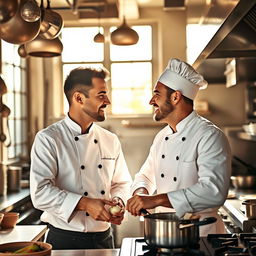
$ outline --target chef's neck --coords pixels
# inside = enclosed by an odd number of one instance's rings
[[[83,115],[83,118],[80,116],[76,114],[75,114],[71,111],[69,111],[68,114],[70,119],[76,123],[81,127],[81,134],[85,134],[89,133],[89,131],[93,123],[94,122],[90,119],[86,120]]]
[[[181,109],[177,108],[169,114],[165,121],[170,127],[173,131],[174,133],[177,132],[177,127],[178,123],[179,123],[189,115],[190,115],[193,110],[193,108],[183,108]]]

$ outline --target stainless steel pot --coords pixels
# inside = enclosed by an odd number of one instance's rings
[[[256,175],[239,175],[235,176],[231,176],[231,182],[233,186],[237,189],[252,189],[256,187]]]
[[[20,166],[8,166],[7,173],[7,190],[10,191],[19,191],[21,187],[21,183],[22,167]]]
[[[246,216],[248,219],[252,219],[255,220],[256,218],[256,199],[248,199],[250,200],[246,200],[241,203],[246,206]]]
[[[147,244],[151,247],[166,248],[170,248],[185,247],[198,244],[199,238],[199,226],[208,224],[216,222],[216,218],[214,217],[205,218],[203,221],[199,221],[199,217],[195,220],[183,220],[178,217],[175,213],[157,213],[153,214],[149,214],[144,216],[144,237]]]

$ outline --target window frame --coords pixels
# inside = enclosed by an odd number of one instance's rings
[[[6,84],[8,91],[7,93],[3,95],[3,103],[9,107],[6,96],[11,92],[13,99],[13,108],[10,107],[13,114],[8,117],[8,123],[11,143],[10,147],[5,147],[4,143],[1,143],[1,160],[8,163],[17,162],[23,158],[28,156],[28,129],[29,131],[28,122],[28,100],[29,94],[28,96],[27,75],[27,63],[25,59],[20,58],[20,62],[18,65],[14,60],[6,62],[2,59],[2,40],[0,40],[0,58],[1,62],[0,69],[1,76],[5,82],[3,70],[3,66],[11,66],[14,72],[12,74],[14,83],[12,91],[8,88],[8,84]],[[15,78],[15,69],[18,68],[20,72],[20,86],[19,90],[17,90]],[[20,106],[17,107],[20,108],[20,115],[18,118],[16,114],[17,104],[17,95],[20,95]],[[21,141],[17,142],[16,134],[19,129],[21,132]],[[12,146],[14,149],[14,157],[9,157],[9,150]],[[13,139],[12,133],[10,131],[10,121],[13,121],[13,127],[14,129],[13,134],[15,134]],[[18,129],[17,124],[19,122],[25,122],[25,126],[23,128],[22,124]],[[13,45],[13,52],[18,49],[18,45]],[[22,147],[19,153],[18,147]],[[21,111],[25,108],[25,112]],[[24,137],[24,133],[26,136]]]
[[[111,71],[111,63],[120,63],[143,62],[151,62],[152,66],[152,80],[151,91],[153,91],[154,84],[157,78],[157,63],[159,63],[159,55],[157,51],[158,47],[157,36],[157,23],[153,22],[149,22],[147,23],[143,22],[139,23],[132,23],[131,25],[129,21],[129,26],[151,26],[152,30],[152,59],[150,60],[121,61],[119,60],[113,62],[110,58],[110,28],[116,25],[111,24],[100,24],[104,29],[104,35],[106,39],[104,45],[104,54],[102,63],[107,70]],[[108,117],[113,118],[152,118],[153,114],[153,108],[151,114],[112,114],[112,104],[107,109],[107,113]],[[99,63],[98,61],[82,62],[63,62],[61,59],[62,65],[62,72],[63,70],[63,65],[68,64],[81,64],[81,65],[85,64]],[[108,80],[107,84],[109,89],[110,100],[112,101],[112,89]],[[72,25],[74,24],[65,26],[68,28],[71,27],[83,27],[83,25]],[[97,27],[97,24],[93,24],[86,27]]]

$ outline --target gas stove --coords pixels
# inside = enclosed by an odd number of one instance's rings
[[[192,248],[174,248],[170,249],[162,248],[151,248],[148,246],[143,238],[123,238],[119,256],[197,256],[239,256],[256,256],[256,233],[241,233],[239,234],[210,234],[206,237],[201,237],[198,244]]]

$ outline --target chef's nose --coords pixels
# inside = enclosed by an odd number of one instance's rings
[[[106,96],[104,102],[106,105],[110,105],[111,103],[108,97],[109,96]]]
[[[154,105],[155,102],[154,97],[154,95],[149,102],[150,105]]]

